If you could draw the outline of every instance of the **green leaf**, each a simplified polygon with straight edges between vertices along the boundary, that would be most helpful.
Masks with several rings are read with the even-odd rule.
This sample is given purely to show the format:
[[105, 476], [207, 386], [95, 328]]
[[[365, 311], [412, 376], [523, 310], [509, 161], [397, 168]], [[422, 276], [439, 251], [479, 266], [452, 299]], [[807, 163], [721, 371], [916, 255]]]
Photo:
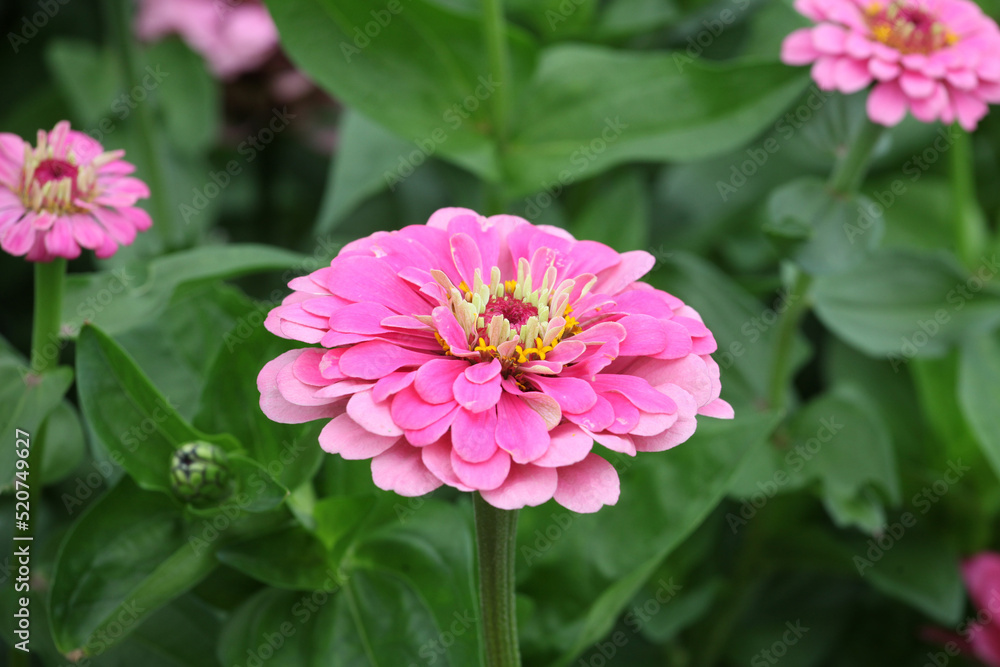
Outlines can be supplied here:
[[966, 342], [961, 349], [958, 383], [958, 394], [961, 411], [975, 435], [984, 454], [998, 476], [1000, 476], [1000, 395], [1000, 340], [994, 335], [976, 337]]
[[[651, 275], [651, 283], [685, 301], [700, 313], [718, 341], [719, 349], [714, 357], [721, 367], [724, 398], [735, 405], [750, 407], [767, 396], [767, 386], [777, 345], [775, 321], [790, 304], [791, 295], [786, 292], [780, 294], [770, 306], [766, 306], [747, 292], [729, 277], [702, 259], [683, 252], [669, 252], [661, 248], [654, 252], [661, 260], [660, 270]], [[797, 367], [807, 355], [807, 347], [803, 337], [799, 334], [795, 339], [795, 352], [793, 356]]]
[[[437, 638], [450, 629], [454, 642], [449, 646], [435, 645], [434, 651], [453, 665], [479, 665], [480, 653], [476, 624], [479, 614], [474, 572], [475, 552], [470, 513], [449, 504], [426, 500], [406, 522], [395, 522], [361, 537], [347, 561], [348, 579], [344, 588], [351, 594], [353, 615], [360, 632], [370, 637], [383, 637], [394, 632], [394, 628], [410, 626], [427, 639]], [[394, 589], [401, 603], [408, 605], [417, 602], [431, 615], [425, 629], [420, 629], [417, 623], [424, 624], [419, 612], [414, 619], [398, 618], [399, 626], [386, 625], [384, 620], [394, 605], [383, 602], [372, 605], [370, 598], [379, 588]], [[377, 646], [373, 649], [383, 657], [376, 664], [409, 664], [388, 657], [393, 654]], [[368, 578], [358, 579], [356, 572], [364, 571]], [[400, 584], [390, 584], [390, 580], [400, 580]], [[410, 654], [410, 661], [418, 656]]]
[[279, 29], [285, 49], [300, 68], [335, 97], [403, 137], [419, 143], [421, 163], [429, 154], [439, 154], [486, 178], [495, 179], [498, 175], [489, 111], [498, 85], [502, 85], [509, 100], [516, 98], [518, 82], [524, 80], [534, 58], [534, 47], [521, 32], [508, 30], [513, 66], [513, 82], [491, 82], [486, 75], [488, 70], [480, 22], [473, 16], [459, 14], [422, 0], [397, 0], [375, 9], [364, 3], [340, 3], [333, 0], [282, 0], [267, 3]]
[[327, 549], [335, 553], [344, 551], [356, 532], [375, 505], [375, 496], [331, 496], [317, 501], [314, 508], [317, 536], [321, 539]]
[[[770, 414], [738, 414], [735, 421], [702, 420], [692, 440], [666, 453], [633, 459], [617, 458], [623, 490], [618, 504], [591, 515], [562, 515], [543, 512], [522, 513], [519, 535], [519, 553], [529, 566], [521, 573], [525, 580], [520, 589], [537, 601], [541, 615], [569, 615], [559, 624], [566, 628], [564, 638], [559, 640], [562, 656], [555, 665], [569, 665], [578, 654], [610, 631], [622, 610], [661, 561], [677, 548], [719, 503], [729, 487], [730, 480], [750, 450], [770, 435], [777, 420]], [[538, 536], [558, 533], [545, 544], [540, 544]]]
[[908, 528], [896, 520], [893, 524], [895, 534], [889, 532], [880, 538], [872, 538], [861, 544], [860, 540], [852, 542], [854, 563], [861, 575], [883, 593], [913, 606], [947, 627], [954, 627], [961, 620], [965, 602], [965, 596], [959, 569], [960, 558], [955, 548], [939, 535], [916, 526]]
[[169, 399], [160, 393], [117, 343], [95, 327], [85, 326], [81, 332], [77, 346], [78, 388], [83, 415], [105, 446], [142, 488], [170, 492], [169, 473], [172, 453], [179, 446], [192, 441], [203, 440], [217, 444], [229, 450], [239, 447], [229, 436], [209, 436], [193, 428], [176, 412]]
[[614, 174], [598, 186], [590, 199], [575, 218], [571, 230], [576, 237], [605, 243], [620, 251], [624, 251], [648, 247], [649, 236], [649, 206], [643, 178], [640, 170], [633, 169]]
[[328, 557], [328, 553], [322, 542], [314, 535], [298, 525], [291, 525], [281, 530], [245, 541], [224, 546], [217, 552], [218, 559], [225, 564], [271, 586], [294, 590], [319, 590], [333, 573], [333, 566]]
[[337, 574], [329, 576], [316, 591], [306, 594], [267, 589], [254, 596], [234, 613], [224, 631], [218, 653], [223, 664], [238, 664], [265, 643], [276, 648], [267, 664], [282, 667], [318, 667], [331, 664], [356, 667], [390, 667], [423, 663], [467, 667], [481, 665], [477, 623], [478, 605], [473, 576], [474, 554], [469, 512], [438, 501], [425, 501], [405, 523], [391, 520], [391, 507], [385, 506], [390, 523], [380, 523], [359, 537]]
[[768, 223], [764, 229], [776, 234], [786, 234], [789, 228], [804, 231], [804, 236], [790, 254], [805, 271], [814, 275], [841, 271], [859, 262], [870, 249], [876, 247], [882, 235], [884, 224], [881, 216], [873, 217], [868, 212], [872, 201], [860, 196], [848, 199], [832, 195], [823, 181], [808, 177], [793, 181], [774, 191], [768, 201]]
[[[69, 367], [61, 367], [41, 375], [29, 372], [26, 366], [15, 358], [4, 354], [0, 359], [0, 431], [10, 440], [0, 448], [0, 470], [4, 471], [0, 480], [0, 491], [7, 492], [13, 490], [17, 456], [14, 441], [16, 430], [27, 432], [33, 444], [37, 445], [44, 435], [41, 426], [61, 405], [64, 396], [72, 383], [73, 373]], [[37, 483], [41, 480], [52, 481], [66, 472], [63, 463], [52, 459], [53, 454], [45, 453], [42, 470], [29, 470], [29, 485]], [[78, 463], [81, 453], [77, 447], [68, 447], [64, 450], [57, 449], [55, 453], [63, 453]]]
[[[115, 339], [144, 371], [156, 380], [156, 387], [171, 399], [178, 412], [187, 419], [195, 419], [209, 374], [218, 357], [233, 343], [228, 333], [241, 324], [248, 331], [253, 323], [261, 327], [266, 313], [262, 307], [252, 301], [236, 287], [218, 283], [183, 285], [176, 290], [168, 305], [155, 318], [116, 336]], [[219, 427], [213, 432], [225, 432], [229, 429]], [[214, 431], [210, 426], [202, 430]]]
[[814, 287], [815, 311], [826, 326], [846, 341], [872, 356], [887, 356], [896, 364], [915, 356], [937, 356], [947, 350], [950, 345], [968, 335], [986, 330], [1000, 322], [1000, 293], [988, 281], [999, 269], [994, 258], [985, 258], [976, 275], [967, 275], [950, 256], [893, 250], [874, 253], [856, 266], [842, 273], [818, 278]]
[[120, 96], [123, 87], [122, 72], [114, 53], [108, 49], [99, 49], [90, 42], [82, 40], [56, 39], [48, 43], [45, 54], [47, 64], [67, 100], [75, 113], [76, 119], [86, 127], [98, 127], [101, 120], [110, 116], [113, 101]]
[[886, 501], [895, 504], [901, 503], [901, 493], [895, 456], [888, 428], [859, 392], [850, 387], [841, 387], [809, 404], [796, 414], [791, 427], [792, 443], [784, 459], [792, 478], [800, 472], [806, 479], [819, 479], [827, 508], [840, 527], [854, 525], [873, 534], [884, 525], [885, 517], [879, 498], [869, 492], [876, 489]]
[[367, 198], [389, 186], [388, 176], [416, 149], [415, 145], [393, 133], [354, 110], [347, 109], [340, 123], [338, 149], [333, 158], [321, 207], [316, 224], [316, 234], [325, 234], [334, 230], [349, 213]]
[[616, 0], [604, 5], [598, 19], [597, 30], [603, 36], [625, 36], [652, 31], [670, 24], [680, 18], [681, 13], [677, 3], [672, 0]]
[[218, 133], [219, 97], [216, 81], [206, 69], [204, 60], [177, 38], [161, 40], [153, 45], [148, 52], [149, 69], [172, 84], [158, 98], [164, 121], [164, 127], [172, 145], [186, 154], [195, 154], [207, 150], [214, 144]]
[[194, 586], [217, 565], [211, 549], [197, 550], [189, 544], [187, 531], [178, 505], [162, 494], [144, 492], [126, 477], [115, 488], [89, 508], [67, 533], [59, 550], [50, 595], [52, 630], [57, 647], [64, 653], [82, 648], [86, 656], [101, 652], [132, 631], [156, 610]]
[[62, 324], [77, 332], [84, 322], [97, 325], [110, 334], [116, 334], [146, 323], [157, 316], [168, 304], [171, 296], [180, 286], [200, 281], [228, 279], [254, 273], [292, 268], [301, 264], [305, 257], [297, 253], [269, 246], [249, 244], [235, 244], [222, 246], [204, 246], [156, 258], [147, 264], [137, 264], [98, 273], [69, 275], [66, 281], [62, 318]]
[[235, 494], [245, 494], [249, 497], [246, 502], [239, 502], [240, 506], [247, 512], [256, 513], [266, 512], [280, 505], [289, 496], [289, 490], [275, 479], [264, 466], [254, 460], [238, 454], [230, 454], [228, 458], [231, 471], [236, 482]]
[[240, 665], [249, 663], [248, 656], [260, 654], [269, 656], [266, 663], [269, 667], [326, 667], [330, 665], [366, 664], [347, 662], [339, 657], [345, 655], [344, 648], [334, 644], [334, 632], [339, 598], [330, 599], [331, 593], [340, 589], [331, 582], [329, 587], [307, 595], [303, 593], [272, 588], [265, 588], [242, 604], [226, 622], [217, 647], [218, 661], [224, 665]]
[[621, 163], [632, 161], [693, 161], [720, 154], [745, 144], [775, 119], [804, 90], [807, 76], [782, 64], [745, 61], [717, 65], [694, 62], [681, 53], [670, 54], [615, 51], [595, 46], [556, 45], [546, 50], [518, 109], [504, 166], [513, 195], [525, 195], [557, 184], [577, 181]]
[[201, 408], [193, 423], [205, 431], [230, 433], [239, 441], [250, 457], [275, 473], [275, 477], [286, 487], [293, 489], [312, 477], [319, 465], [323, 452], [318, 443], [318, 436], [322, 423], [299, 425], [280, 424], [268, 419], [261, 411], [256, 379], [264, 364], [288, 350], [288, 343], [276, 337], [261, 326], [254, 327], [249, 336], [241, 336], [247, 323], [243, 322], [223, 337], [226, 347], [219, 351], [208, 377], [201, 399]]

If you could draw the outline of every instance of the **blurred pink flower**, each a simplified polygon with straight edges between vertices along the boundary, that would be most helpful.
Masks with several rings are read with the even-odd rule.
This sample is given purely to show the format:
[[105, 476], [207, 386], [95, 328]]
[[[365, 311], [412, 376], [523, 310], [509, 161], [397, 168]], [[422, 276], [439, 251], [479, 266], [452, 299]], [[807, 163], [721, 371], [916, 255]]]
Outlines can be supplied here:
[[696, 312], [679, 299], [637, 280], [654, 266], [654, 258], [643, 250], [621, 254], [600, 243], [576, 240], [567, 232], [506, 215], [485, 218], [468, 209], [446, 208], [433, 214], [427, 224], [376, 234], [347, 245], [327, 267], [289, 283], [295, 291], [267, 316], [266, 327], [276, 335], [320, 346], [289, 351], [266, 365], [258, 376], [262, 411], [275, 421], [291, 423], [330, 419], [318, 438], [323, 449], [350, 459], [369, 459], [377, 486], [408, 496], [423, 495], [444, 484], [463, 491], [479, 491], [488, 502], [504, 510], [537, 505], [552, 499], [576, 512], [592, 512], [619, 499], [619, 478], [613, 466], [593, 450], [594, 443], [628, 455], [666, 450], [687, 440], [696, 430], [696, 414], [731, 419], [733, 409], [720, 398], [719, 366], [709, 357], [717, 343]]
[[1000, 667], [1000, 554], [989, 552], [982, 552], [966, 560], [962, 566], [963, 577], [972, 602], [981, 612], [980, 619], [989, 614], [988, 620], [970, 624], [963, 634], [970, 651], [983, 662], [993, 667]]
[[50, 132], [38, 131], [38, 147], [33, 147], [16, 135], [0, 132], [0, 248], [15, 256], [26, 255], [27, 260], [47, 262], [57, 257], [77, 258], [83, 248], [93, 249], [100, 258], [112, 257], [120, 245], [131, 245], [137, 232], [147, 230], [153, 223], [146, 212], [134, 206], [138, 200], [150, 196], [145, 182], [128, 176], [136, 168], [123, 160], [124, 150], [105, 152], [99, 143], [83, 133], [71, 130], [69, 122], [62, 121]]
[[813, 63], [812, 75], [820, 88], [850, 94], [876, 83], [867, 100], [868, 115], [875, 122], [889, 127], [900, 122], [908, 110], [921, 122], [939, 120], [949, 124], [956, 120], [969, 132], [988, 111], [988, 104], [1000, 102], [1000, 31], [995, 23], [971, 0], [795, 0], [795, 7], [802, 14], [816, 22], [815, 26], [798, 30], [787, 36], [782, 46], [782, 60], [791, 66]]
[[141, 0], [136, 20], [136, 31], [141, 40], [155, 41], [175, 32], [195, 51], [204, 57], [215, 75], [223, 79], [231, 79], [243, 73], [260, 68], [278, 49], [278, 32], [266, 8], [257, 0]]

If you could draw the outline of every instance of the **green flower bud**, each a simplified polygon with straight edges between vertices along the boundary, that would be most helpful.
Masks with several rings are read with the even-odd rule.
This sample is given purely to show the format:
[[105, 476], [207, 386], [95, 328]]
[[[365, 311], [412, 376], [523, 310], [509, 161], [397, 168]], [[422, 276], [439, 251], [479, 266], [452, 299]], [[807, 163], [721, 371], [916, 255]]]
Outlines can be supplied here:
[[172, 488], [179, 498], [194, 505], [208, 505], [220, 502], [230, 495], [232, 479], [228, 465], [228, 457], [220, 447], [204, 442], [192, 442], [184, 445], [175, 451], [172, 458], [171, 473]]

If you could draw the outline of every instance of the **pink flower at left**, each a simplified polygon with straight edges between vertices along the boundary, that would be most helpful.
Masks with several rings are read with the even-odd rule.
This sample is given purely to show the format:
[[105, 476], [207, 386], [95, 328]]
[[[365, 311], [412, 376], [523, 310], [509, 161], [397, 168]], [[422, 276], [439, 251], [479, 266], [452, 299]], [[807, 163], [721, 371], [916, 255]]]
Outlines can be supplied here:
[[62, 121], [50, 132], [39, 130], [36, 147], [11, 133], [0, 133], [0, 248], [14, 256], [25, 256], [29, 261], [48, 262], [58, 257], [72, 259], [81, 255], [81, 248], [92, 249], [99, 258], [110, 258], [121, 245], [131, 245], [139, 231], [147, 230], [152, 224], [150, 215], [135, 205], [138, 200], [149, 197], [149, 189], [143, 181], [129, 176], [136, 168], [122, 159], [124, 150], [105, 151], [99, 142], [83, 133], [71, 130], [69, 121]]

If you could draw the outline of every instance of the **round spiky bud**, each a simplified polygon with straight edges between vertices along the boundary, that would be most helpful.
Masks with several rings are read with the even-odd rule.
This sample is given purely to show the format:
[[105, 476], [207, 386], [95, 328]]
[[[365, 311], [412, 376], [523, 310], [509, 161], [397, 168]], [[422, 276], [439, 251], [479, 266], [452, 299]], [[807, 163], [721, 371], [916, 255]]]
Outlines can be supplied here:
[[209, 505], [225, 499], [231, 492], [231, 476], [226, 453], [220, 447], [204, 442], [191, 442], [180, 447], [173, 454], [171, 469], [171, 481], [173, 490], [180, 499], [195, 505]]

